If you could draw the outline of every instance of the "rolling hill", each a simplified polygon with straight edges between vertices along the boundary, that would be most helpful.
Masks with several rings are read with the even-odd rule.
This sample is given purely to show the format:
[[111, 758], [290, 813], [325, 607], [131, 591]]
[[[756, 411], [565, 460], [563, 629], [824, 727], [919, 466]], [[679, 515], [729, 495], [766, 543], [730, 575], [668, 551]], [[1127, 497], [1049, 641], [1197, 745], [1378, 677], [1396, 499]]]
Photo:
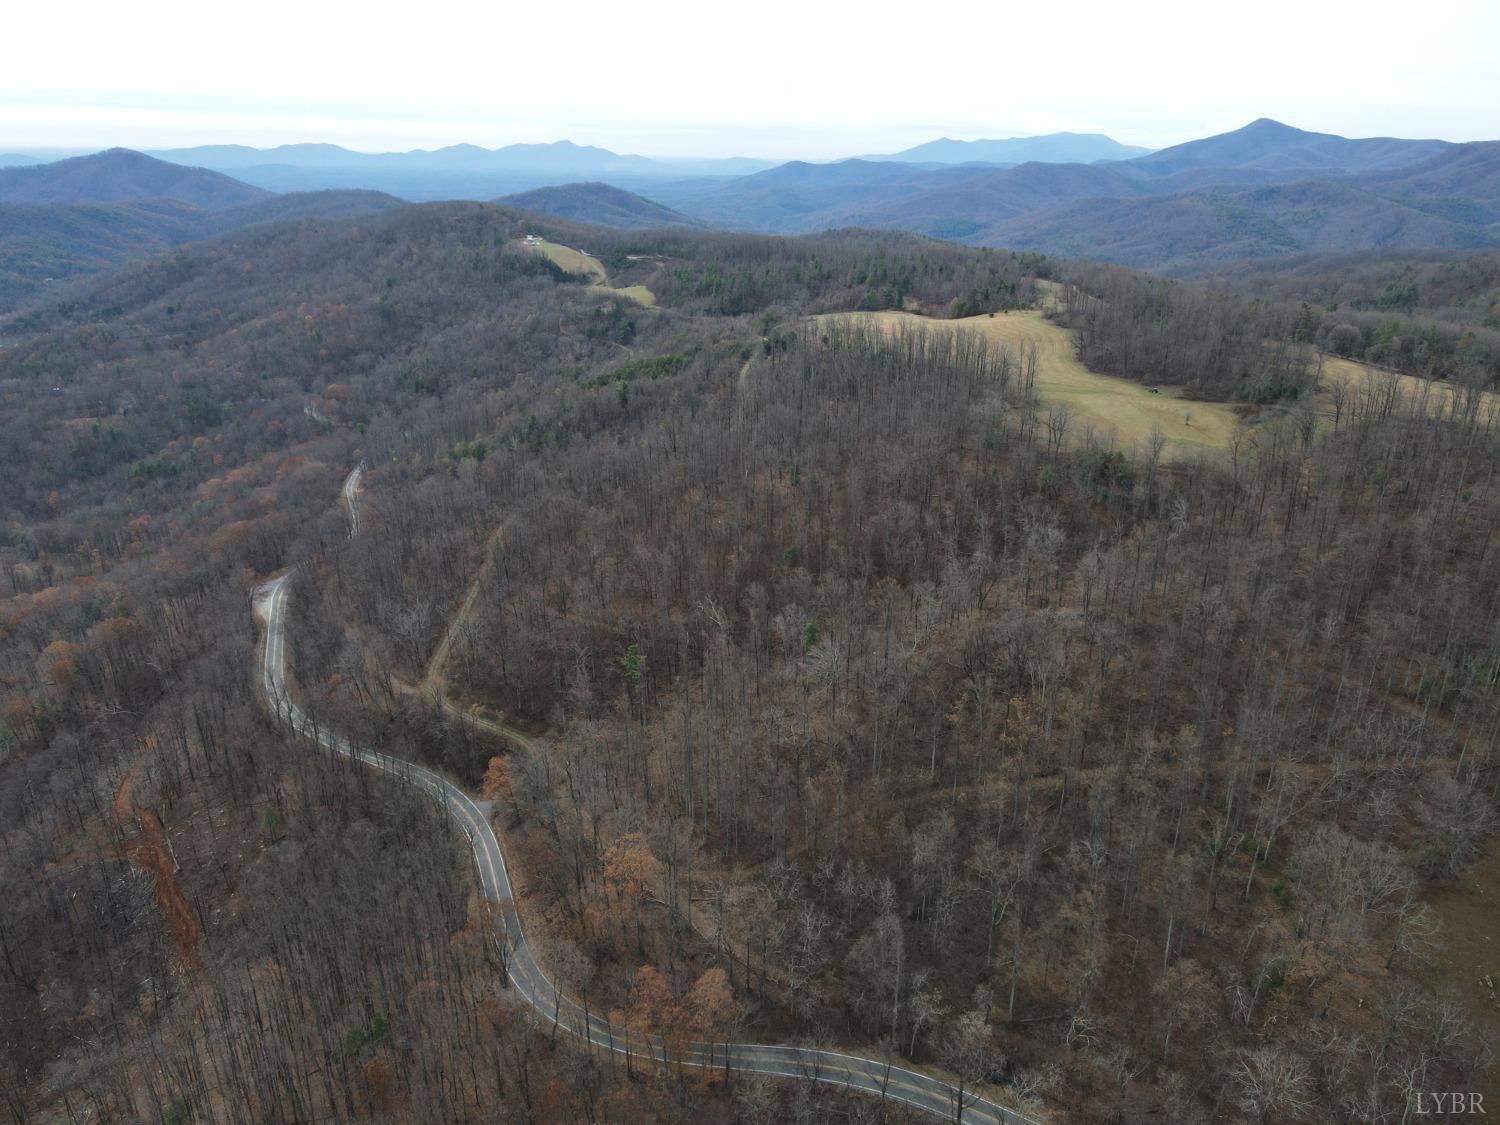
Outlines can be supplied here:
[[338, 220], [376, 214], [406, 206], [405, 201], [381, 192], [365, 190], [321, 191], [291, 193], [274, 196], [227, 210], [202, 215], [197, 222], [197, 230], [204, 236], [258, 224], [290, 220], [319, 219]]
[[176, 163], [192, 163], [223, 170], [276, 166], [304, 168], [437, 169], [488, 172], [534, 170], [599, 172], [630, 175], [656, 171], [655, 162], [644, 157], [617, 154], [609, 150], [564, 140], [552, 143], [516, 144], [491, 150], [472, 144], [457, 144], [433, 150], [415, 150], [404, 152], [366, 153], [327, 143], [291, 144], [262, 149], [239, 145], [216, 145], [153, 151], [152, 156]]
[[[1262, 119], [1235, 131], [1127, 160], [1090, 163], [1029, 162], [1006, 168], [971, 164], [941, 167], [859, 159], [828, 165], [795, 163], [729, 182], [700, 181], [666, 185], [652, 193], [663, 203], [716, 225], [760, 232], [799, 233], [844, 226], [895, 228], [964, 242], [1099, 259], [1179, 274], [1213, 268], [1231, 261], [1298, 252], [1417, 246], [1462, 249], [1500, 244], [1500, 142], [1455, 145], [1444, 141], [1337, 137]], [[917, 156], [950, 155], [957, 150], [942, 147], [908, 150]]]
[[763, 172], [730, 180], [694, 180], [662, 185], [653, 190], [653, 197], [664, 204], [719, 228], [773, 233], [801, 233], [848, 225], [859, 211], [917, 194], [927, 189], [970, 179], [985, 170], [967, 166], [931, 170], [896, 162], [849, 160], [831, 164], [794, 161]]
[[[490, 149], [468, 143], [406, 152], [365, 153], [330, 144], [291, 144], [262, 149], [239, 145], [212, 145], [151, 151], [159, 159], [228, 172], [247, 182], [275, 191], [367, 187], [387, 191], [415, 200], [447, 198], [481, 199], [585, 181], [602, 181], [656, 198], [660, 184], [693, 198], [715, 185], [788, 166], [780, 161], [740, 157], [710, 158], [652, 157], [624, 154], [564, 140], [546, 144], [517, 144]], [[896, 163], [934, 171], [951, 165], [994, 166], [1040, 161], [1050, 163], [1120, 161], [1149, 151], [1120, 144], [1100, 134], [1057, 133], [1044, 136], [970, 141], [943, 138], [897, 153], [859, 159], [864, 163]], [[808, 166], [837, 168], [848, 161]]]
[[[247, 1119], [501, 1120], [533, 1089], [538, 1120], [578, 1117], [569, 1081], [613, 1120], [837, 1120], [881, 1112], [723, 1094], [725, 1082], [650, 1080], [707, 1054], [675, 1045], [697, 1025], [722, 1039], [822, 1039], [926, 1068], [958, 1025], [975, 1074], [1050, 1122], [1212, 1120], [1230, 1067], [1269, 1058], [1306, 1087], [1301, 1120], [1343, 1120], [1365, 1089], [1399, 1102], [1413, 1073], [1440, 1089], [1470, 1089], [1492, 1054], [1402, 934], [1401, 908], [1493, 849], [1496, 619], [1493, 549], [1500, 442], [1489, 406], [1439, 419], [1400, 382], [1341, 361], [1338, 407], [1297, 311], [1101, 266], [1029, 259], [887, 232], [770, 239], [690, 230], [625, 233], [447, 202], [350, 221], [263, 226], [130, 266], [6, 322], [0, 357], [0, 571], [9, 581], [0, 654], [6, 958], [0, 1012], [13, 1120], [56, 1120], [55, 1101], [161, 1122], [253, 1105]], [[490, 902], [512, 939], [522, 932], [509, 894], [469, 880], [467, 837], [495, 818], [527, 879], [522, 903], [590, 1008], [669, 1035], [646, 1078], [552, 1047], [498, 995], [508, 966], [489, 939]], [[660, 311], [648, 313], [516, 244], [533, 231], [660, 278]], [[286, 697], [316, 708], [319, 739], [350, 728], [380, 739], [385, 770], [361, 776], [269, 724]], [[385, 781], [409, 758], [496, 805], [452, 833], [429, 802]], [[444, 726], [500, 714], [539, 733], [497, 762], [494, 741]], [[731, 987], [709, 944], [685, 949], [696, 900], [745, 971]], [[820, 1083], [806, 1052], [768, 1045], [733, 1055]], [[250, 588], [275, 574], [265, 647], [251, 626]], [[1450, 978], [1492, 1016], [1478, 957]], [[432, 687], [432, 700], [378, 688], [384, 672]], [[1170, 1010], [1193, 1011], [1166, 1065]], [[180, 898], [181, 925], [153, 906], [155, 886]], [[882, 1095], [892, 1065], [871, 1059], [861, 1072]], [[683, 917], [642, 904], [675, 887]], [[1487, 935], [1494, 912], [1477, 891], [1467, 900]], [[1064, 287], [1057, 324], [1032, 306]], [[258, 707], [249, 671], [281, 695]], [[371, 1075], [401, 1095], [384, 1113]]]
[[1196, 169], [1229, 167], [1264, 170], [1290, 179], [1316, 174], [1347, 174], [1388, 170], [1408, 165], [1454, 146], [1442, 140], [1409, 140], [1393, 138], [1354, 139], [1303, 130], [1263, 117], [1238, 130], [1170, 147], [1132, 161], [1132, 168], [1146, 176], [1159, 176]]
[[1401, 249], [1299, 254], [1283, 258], [1246, 261], [1198, 277], [1200, 283], [1284, 301], [1309, 302], [1326, 307], [1424, 316], [1450, 323], [1500, 330], [1500, 249], [1471, 252], [1405, 248]]
[[294, 219], [340, 219], [376, 213], [404, 205], [399, 199], [376, 192], [339, 192], [331, 191], [273, 196], [218, 211], [203, 210], [177, 200], [143, 200], [114, 203], [0, 203], [0, 313], [11, 311], [50, 285], [92, 274], [183, 244], [248, 226]]
[[1481, 142], [1454, 146], [1427, 160], [1381, 177], [1361, 177], [1358, 182], [1417, 208], [1443, 214], [1455, 220], [1485, 227], [1490, 234], [1500, 237], [1500, 142]]
[[700, 227], [704, 224], [672, 209], [630, 192], [603, 183], [591, 182], [546, 187], [500, 198], [494, 201], [505, 206], [547, 214], [580, 222], [621, 229], [640, 229], [666, 227]]
[[1172, 274], [1190, 274], [1238, 260], [1309, 251], [1328, 251], [1354, 248], [1419, 246], [1461, 249], [1490, 245], [1482, 233], [1346, 183], [1334, 181], [1301, 181], [1240, 192], [1196, 192], [1132, 199], [1080, 200], [998, 223], [981, 234], [982, 244], [1106, 260]]
[[[176, 199], [206, 213], [261, 204], [265, 215], [304, 213], [308, 200], [282, 202], [265, 190], [335, 185], [343, 189], [318, 206], [361, 209], [377, 205], [350, 192], [376, 181], [409, 198], [480, 197], [573, 220], [626, 229], [697, 224], [758, 233], [804, 233], [853, 226], [901, 230], [980, 245], [1014, 247], [1183, 274], [1213, 269], [1234, 261], [1297, 253], [1412, 247], [1463, 249], [1500, 245], [1500, 143], [1452, 144], [1446, 141], [1338, 137], [1261, 119], [1234, 131], [1126, 159], [1107, 159], [1127, 149], [1102, 135], [1072, 134], [969, 142], [941, 139], [883, 158], [820, 163], [795, 161], [757, 170], [756, 161], [660, 161], [567, 142], [488, 149], [470, 145], [370, 155], [323, 143], [263, 149], [226, 145], [163, 152], [173, 161], [196, 161], [232, 170], [262, 186], [122, 149], [33, 167], [0, 168], [0, 202], [35, 204], [118, 204], [152, 198]], [[70, 276], [89, 262], [101, 264], [263, 218], [228, 217], [220, 228], [161, 207], [73, 215], [14, 213], [3, 246], [10, 302], [46, 277]], [[1045, 157], [1012, 164], [982, 163], [1029, 155]], [[397, 202], [377, 194], [380, 207]]]
[[457, 144], [433, 150], [377, 153], [360, 152], [331, 144], [293, 144], [261, 149], [240, 145], [213, 145], [153, 151], [151, 155], [178, 164], [198, 165], [232, 173], [240, 179], [274, 191], [365, 188], [382, 190], [415, 200], [458, 198], [481, 200], [543, 187], [606, 179], [617, 186], [631, 188], [694, 177], [731, 178], [775, 166], [776, 162], [743, 158], [703, 159], [655, 159], [564, 140], [545, 144], [515, 144], [493, 149], [471, 144]]
[[980, 244], [1098, 259], [1175, 274], [1192, 274], [1240, 260], [1296, 253], [1398, 248], [1477, 249], [1500, 244], [1500, 141], [1448, 147], [1434, 157], [1392, 172], [1339, 179], [1309, 179], [1233, 192], [1199, 191], [1146, 197], [1083, 199], [1004, 219], [972, 236]]
[[267, 198], [268, 192], [215, 171], [172, 164], [131, 150], [117, 148], [94, 154], [31, 166], [0, 169], [0, 202], [41, 204], [106, 203], [144, 199], [174, 199], [204, 210], [220, 210]]
[[1001, 218], [1023, 215], [1056, 202], [1092, 197], [1135, 196], [1147, 189], [1138, 180], [1113, 164], [1055, 164], [1034, 162], [1007, 169], [970, 169], [964, 178], [854, 211], [842, 219], [856, 226], [895, 227], [966, 242]]

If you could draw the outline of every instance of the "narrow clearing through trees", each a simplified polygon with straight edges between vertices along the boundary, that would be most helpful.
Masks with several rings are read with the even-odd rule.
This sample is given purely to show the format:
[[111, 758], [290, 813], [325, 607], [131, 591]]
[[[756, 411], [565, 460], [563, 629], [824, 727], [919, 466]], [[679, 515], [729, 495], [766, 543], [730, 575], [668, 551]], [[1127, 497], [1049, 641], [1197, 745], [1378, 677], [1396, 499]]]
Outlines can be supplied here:
[[131, 767], [121, 780], [113, 802], [115, 819], [123, 827], [136, 826], [138, 832], [117, 847], [115, 854], [131, 862], [151, 876], [157, 905], [183, 963], [190, 968], [197, 968], [201, 963], [200, 951], [203, 929], [201, 921], [186, 896], [177, 877], [177, 866], [160, 817], [153, 809], [134, 805], [132, 795], [135, 768]]

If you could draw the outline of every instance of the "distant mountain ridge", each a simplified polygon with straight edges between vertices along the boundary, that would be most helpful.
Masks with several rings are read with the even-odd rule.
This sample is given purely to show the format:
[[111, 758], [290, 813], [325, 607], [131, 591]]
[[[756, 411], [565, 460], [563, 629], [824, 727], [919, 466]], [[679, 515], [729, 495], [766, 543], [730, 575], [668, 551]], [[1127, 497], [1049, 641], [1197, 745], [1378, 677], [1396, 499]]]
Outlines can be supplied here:
[[1211, 167], [1237, 167], [1303, 175], [1327, 173], [1346, 174], [1391, 170], [1454, 147], [1452, 142], [1437, 140], [1410, 140], [1386, 137], [1354, 139], [1328, 134], [1306, 131], [1263, 117], [1238, 130], [1170, 147], [1132, 161], [1135, 168], [1151, 176]]
[[1090, 163], [1029, 162], [1010, 167], [916, 164], [852, 160], [833, 165], [791, 164], [729, 182], [692, 181], [666, 185], [652, 193], [662, 203], [719, 225], [766, 233], [796, 233], [848, 226], [903, 229], [958, 241], [1114, 261], [1143, 268], [1189, 273], [1243, 258], [1298, 252], [1397, 246], [1469, 248], [1500, 244], [1500, 142], [1459, 145], [1444, 141], [1337, 137], [1260, 119], [1241, 129], [1126, 160]]
[[[757, 233], [805, 233], [841, 227], [891, 228], [981, 245], [1006, 246], [1180, 273], [1216, 269], [1230, 261], [1283, 254], [1418, 246], [1459, 250], [1500, 245], [1500, 141], [1461, 145], [1439, 140], [1339, 137], [1260, 118], [1242, 128], [1125, 159], [977, 161], [1037, 152], [1045, 156], [1116, 154], [1126, 147], [1095, 133], [963, 142], [944, 138], [885, 157], [827, 163], [658, 160], [565, 141], [490, 149], [469, 145], [386, 154], [359, 153], [326, 143], [263, 149], [227, 145], [165, 151], [168, 161], [120, 150], [30, 167], [0, 167], [0, 200], [62, 203], [178, 199], [204, 210], [231, 210], [311, 186], [346, 190], [378, 184], [405, 198], [490, 198], [576, 221], [628, 228], [702, 224]], [[127, 213], [29, 219], [50, 231], [40, 243], [57, 250], [75, 229], [82, 261], [110, 261], [117, 245], [151, 245], [173, 236], [171, 209], [135, 207]], [[171, 161], [203, 162], [234, 171], [229, 174]]]
[[600, 182], [588, 182], [547, 187], [495, 199], [497, 204], [569, 219], [573, 221], [621, 229], [642, 229], [668, 227], [705, 227], [703, 223], [639, 195]]
[[[373, 187], [414, 199], [459, 198], [483, 199], [569, 183], [602, 181], [633, 192], [651, 192], [655, 185], [685, 180], [709, 179], [721, 182], [786, 166], [786, 162], [749, 158], [659, 158], [621, 154], [602, 148], [564, 140], [542, 144], [514, 144], [492, 149], [470, 144], [404, 152], [364, 153], [329, 144], [293, 144], [261, 149], [240, 145], [216, 145], [152, 151], [156, 158], [224, 171], [269, 190], [281, 191], [336, 187]], [[1087, 163], [1130, 158], [1150, 150], [1120, 144], [1101, 134], [1058, 133], [1035, 137], [966, 141], [943, 138], [895, 154], [862, 158], [874, 162], [932, 166], [956, 164], [1014, 164], [1030, 161]], [[831, 168], [845, 161], [818, 165]]]
[[932, 169], [896, 162], [850, 160], [831, 164], [815, 164], [796, 160], [766, 171], [728, 181], [698, 179], [665, 184], [653, 189], [653, 197], [659, 202], [713, 225], [731, 229], [779, 233], [799, 233], [852, 224], [847, 219], [859, 208], [872, 207], [919, 192], [929, 186], [965, 180], [977, 174], [971, 166]]
[[270, 193], [209, 169], [185, 167], [159, 160], [131, 150], [117, 148], [94, 154], [29, 166], [0, 168], [0, 203], [107, 203], [140, 199], [175, 199], [206, 210], [220, 210], [267, 198]]
[[1086, 134], [1061, 132], [1038, 136], [965, 141], [943, 138], [915, 146], [890, 155], [866, 157], [862, 159], [918, 163], [925, 162], [947, 164], [980, 163], [1013, 165], [1036, 161], [1058, 163], [1091, 163], [1129, 159], [1149, 154], [1152, 150], [1138, 146], [1124, 145], [1103, 134]]
[[211, 211], [172, 199], [152, 199], [106, 203], [0, 203], [0, 315], [14, 309], [50, 284], [98, 272], [190, 242], [254, 225], [294, 219], [345, 219], [405, 206], [403, 201], [381, 193], [331, 191], [268, 196], [234, 207]]
[[1368, 248], [1417, 246], [1450, 249], [1476, 249], [1496, 244], [1481, 232], [1341, 181], [1304, 180], [1232, 193], [1196, 192], [1122, 200], [1088, 200], [1065, 204], [999, 223], [981, 233], [980, 244], [1042, 251], [1060, 256], [1097, 258], [1188, 276], [1240, 260], [1285, 254]]
[[365, 187], [382, 190], [411, 199], [465, 198], [482, 199], [563, 184], [604, 179], [627, 189], [688, 177], [733, 177], [775, 166], [776, 162], [749, 158], [655, 159], [562, 140], [556, 142], [515, 144], [493, 149], [462, 143], [437, 149], [379, 153], [360, 152], [329, 144], [294, 144], [262, 149], [238, 145], [219, 145], [154, 151], [151, 155], [166, 161], [198, 165], [224, 171], [269, 190], [280, 191]]
[[618, 154], [606, 149], [562, 140], [544, 144], [515, 144], [492, 150], [471, 144], [458, 144], [433, 150], [413, 150], [405, 152], [366, 153], [324, 143], [283, 145], [263, 150], [241, 145], [200, 146], [195, 148], [156, 150], [149, 155], [175, 163], [190, 163], [222, 170], [245, 169], [269, 165], [309, 168], [348, 167], [408, 170], [421, 167], [448, 170], [488, 171], [539, 168], [554, 170], [585, 168], [626, 174], [656, 170], [656, 162], [644, 157]]
[[1395, 248], [1478, 249], [1500, 245], [1500, 141], [1446, 146], [1436, 155], [1409, 166], [1355, 176], [1310, 178], [1238, 191], [1210, 190], [1123, 199], [1089, 199], [1060, 204], [1001, 221], [979, 232], [973, 240], [981, 244], [1096, 258], [1170, 273], [1190, 275], [1240, 260], [1296, 253]]

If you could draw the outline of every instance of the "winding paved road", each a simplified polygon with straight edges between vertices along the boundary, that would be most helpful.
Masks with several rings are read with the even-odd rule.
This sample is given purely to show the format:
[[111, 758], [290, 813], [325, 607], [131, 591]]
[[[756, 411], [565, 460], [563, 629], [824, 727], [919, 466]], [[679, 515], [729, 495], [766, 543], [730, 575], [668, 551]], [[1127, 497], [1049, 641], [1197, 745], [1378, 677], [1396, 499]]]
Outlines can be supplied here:
[[361, 462], [347, 476], [342, 487], [342, 496], [345, 503], [350, 525], [349, 535], [351, 539], [358, 534], [360, 529], [360, 518], [358, 496], [365, 469], [365, 463]]
[[[254, 606], [266, 625], [261, 674], [263, 690], [273, 711], [297, 733], [331, 752], [396, 777], [434, 799], [465, 834], [473, 851], [482, 894], [498, 907], [503, 926], [495, 941], [506, 971], [518, 994], [548, 1022], [593, 1046], [656, 1064], [668, 1062], [827, 1083], [893, 1100], [966, 1125], [1039, 1125], [1035, 1120], [941, 1080], [878, 1060], [826, 1050], [769, 1044], [691, 1043], [674, 1048], [668, 1061], [661, 1039], [615, 1027], [561, 992], [542, 971], [526, 942], [501, 848], [487, 817], [466, 793], [437, 774], [419, 765], [353, 744], [344, 735], [319, 725], [294, 702], [287, 687], [285, 645], [289, 571], [255, 589]], [[358, 492], [363, 466], [350, 473], [343, 487], [353, 534], [359, 530]]]

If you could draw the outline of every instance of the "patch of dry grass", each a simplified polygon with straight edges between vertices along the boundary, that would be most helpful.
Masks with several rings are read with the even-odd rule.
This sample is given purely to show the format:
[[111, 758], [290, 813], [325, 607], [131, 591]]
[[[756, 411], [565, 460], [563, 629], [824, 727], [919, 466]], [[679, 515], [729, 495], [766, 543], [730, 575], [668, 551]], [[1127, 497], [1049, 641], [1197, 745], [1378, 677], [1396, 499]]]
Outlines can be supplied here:
[[657, 303], [654, 293], [644, 285], [635, 285], [617, 288], [609, 284], [607, 272], [599, 260], [586, 252], [549, 241], [529, 243], [524, 242], [518, 243], [522, 248], [545, 256], [565, 272], [590, 278], [593, 283], [589, 287], [590, 291], [609, 294], [620, 297], [647, 308], [655, 307]]
[[893, 331], [905, 325], [939, 331], [975, 331], [1009, 347], [1018, 357], [1031, 345], [1037, 349], [1037, 389], [1045, 403], [1066, 405], [1070, 412], [1069, 432], [1076, 440], [1089, 428], [1101, 436], [1112, 431], [1120, 445], [1146, 445], [1154, 426], [1159, 426], [1166, 440], [1163, 459], [1179, 461], [1202, 452], [1226, 450], [1243, 423], [1229, 404], [1182, 399], [1174, 388], [1161, 387], [1155, 392], [1139, 383], [1090, 371], [1077, 358], [1071, 334], [1033, 310], [940, 321], [903, 312], [830, 314], [835, 318], [860, 320]]
[[[1324, 359], [1318, 399], [1319, 410], [1330, 427], [1337, 409], [1336, 397], [1343, 393], [1345, 418], [1360, 399], [1389, 400], [1397, 397], [1411, 401], [1425, 401], [1430, 413], [1437, 415], [1449, 412], [1463, 391], [1452, 384], [1419, 378], [1354, 361], [1330, 356]], [[1500, 395], [1490, 391], [1483, 391], [1479, 408], [1483, 417], [1500, 418]]]
[[542, 241], [535, 243], [522, 243], [523, 247], [534, 252], [542, 254], [567, 273], [593, 278], [601, 284], [607, 282], [607, 274], [602, 264], [596, 258], [582, 251], [548, 241]]
[[657, 301], [653, 292], [644, 285], [635, 285], [616, 288], [608, 285], [590, 285], [590, 291], [617, 296], [631, 301], [643, 307], [651, 308], [656, 306]]

